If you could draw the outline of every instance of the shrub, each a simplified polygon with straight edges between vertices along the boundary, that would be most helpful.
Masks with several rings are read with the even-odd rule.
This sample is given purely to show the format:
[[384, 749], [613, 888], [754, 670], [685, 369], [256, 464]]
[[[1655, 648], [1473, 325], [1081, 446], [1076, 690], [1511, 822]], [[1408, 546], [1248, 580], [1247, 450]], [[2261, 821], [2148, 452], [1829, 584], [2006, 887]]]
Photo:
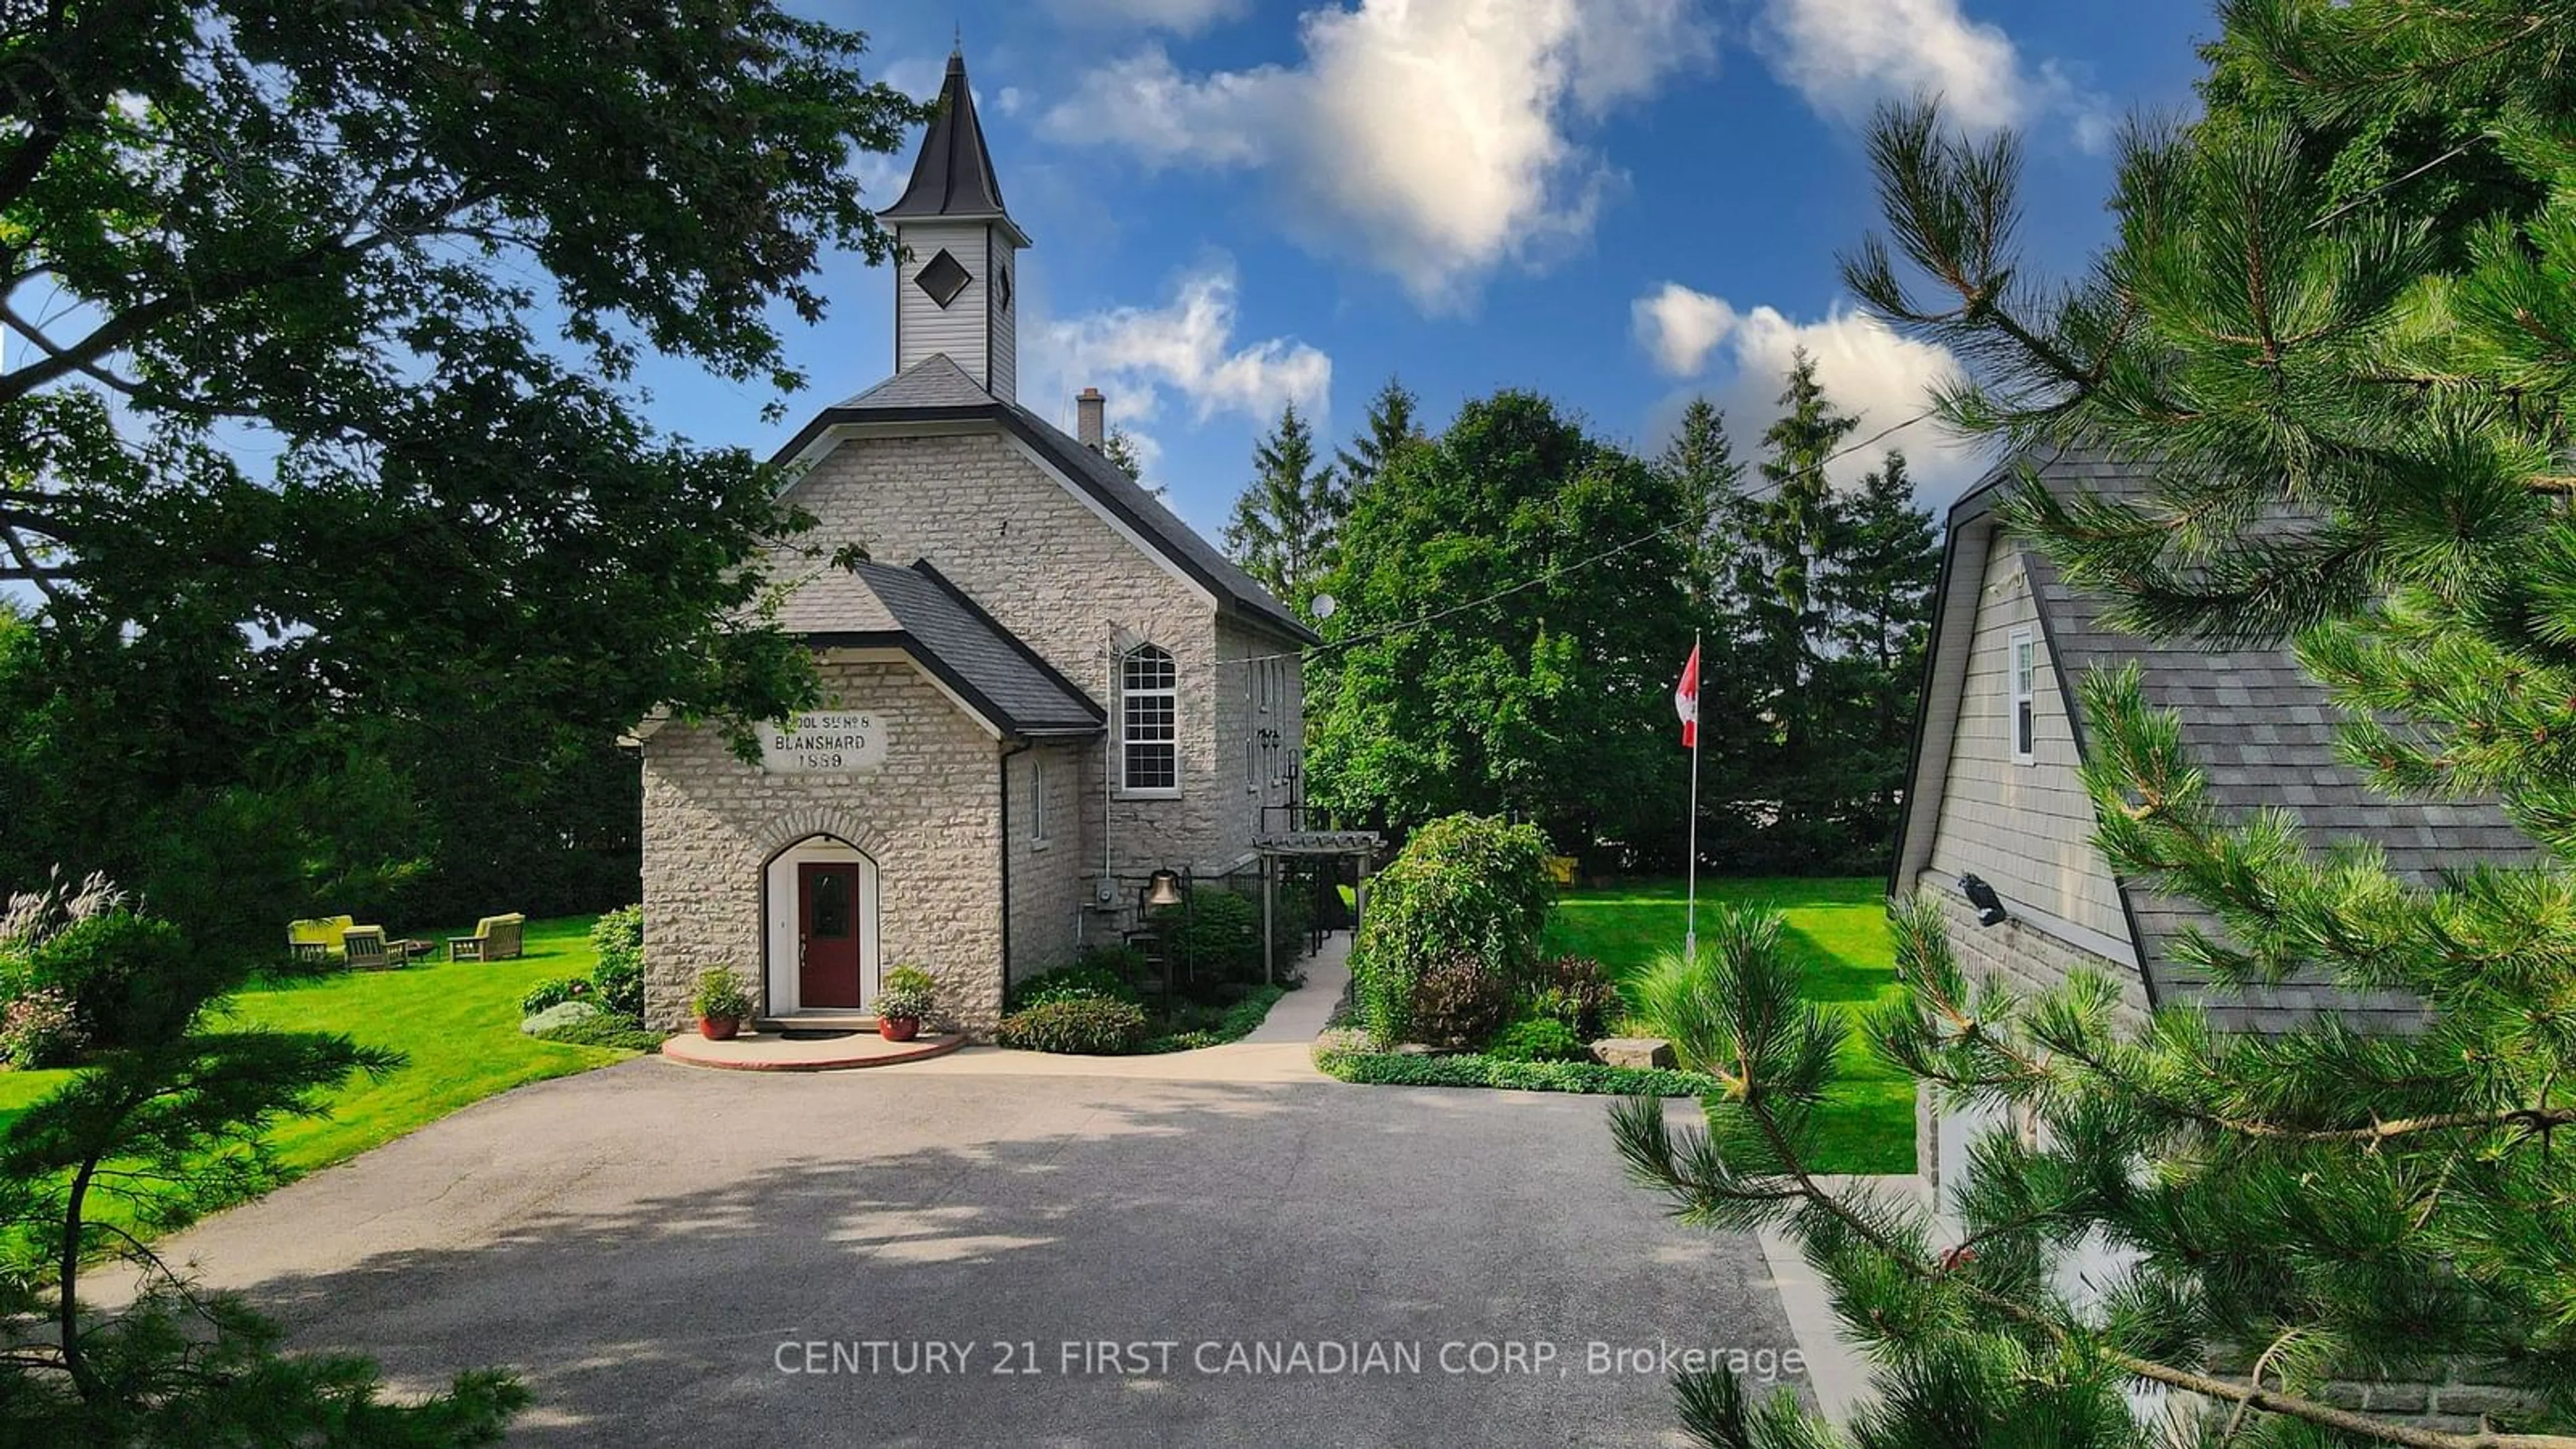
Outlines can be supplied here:
[[599, 961], [589, 978], [600, 1002], [606, 1011], [640, 1020], [643, 1009], [643, 919], [640, 905], [630, 905], [601, 915], [589, 935]]
[[1509, 825], [1492, 818], [1458, 814], [1423, 826], [1372, 884], [1366, 915], [1352, 957], [1354, 997], [1363, 1026], [1381, 1043], [1416, 1037], [1417, 982], [1434, 964], [1464, 957], [1479, 964], [1505, 988], [1523, 977], [1536, 958], [1537, 943], [1553, 898], [1544, 867], [1548, 844], [1535, 825]]
[[1416, 1038], [1431, 1045], [1456, 1050], [1475, 1048], [1493, 1035], [1509, 1016], [1510, 992], [1503, 980], [1485, 962], [1460, 952], [1433, 963], [1421, 973], [1415, 984], [1411, 1018]]
[[36, 988], [0, 1009], [0, 1065], [27, 1070], [67, 1065], [85, 1044], [88, 1037], [75, 1016], [70, 999], [57, 988]]
[[1433, 1056], [1351, 1051], [1318, 1051], [1315, 1059], [1319, 1070], [1343, 1082], [1414, 1086], [1465, 1087], [1631, 1096], [1705, 1098], [1722, 1092], [1724, 1085], [1712, 1077], [1688, 1071], [1613, 1066], [1596, 1062], [1512, 1062], [1475, 1054]]
[[646, 1028], [639, 1018], [611, 1013], [602, 1013], [572, 1024], [551, 1028], [538, 1034], [538, 1040], [641, 1051], [657, 1051], [666, 1034]]
[[1575, 955], [1562, 955], [1540, 962], [1533, 972], [1529, 997], [1532, 1014], [1554, 1016], [1585, 1042], [1611, 1034], [1610, 1029], [1626, 1007], [1614, 977], [1597, 959]]
[[1139, 999], [1132, 982], [1147, 969], [1142, 953], [1124, 946], [1102, 946], [1085, 951], [1072, 965], [1041, 973], [1011, 985], [1009, 1008], [1014, 1011], [1052, 1001], [1079, 999], [1102, 999], [1135, 1002]]
[[120, 908], [74, 921], [23, 951], [13, 995], [49, 988], [62, 994], [90, 1045], [120, 1047], [174, 1039], [186, 1030], [201, 1005], [220, 990], [222, 973], [211, 958], [194, 951], [176, 925]]
[[1064, 1054], [1117, 1055], [1133, 1052], [1145, 1041], [1148, 1020], [1142, 1007], [1129, 1002], [1097, 998], [1058, 999], [1030, 1007], [1002, 1019], [996, 1039], [1004, 1047]]
[[1587, 1041], [1563, 1021], [1553, 1016], [1533, 1016], [1511, 1023], [1493, 1038], [1483, 1054], [1495, 1060], [1514, 1062], [1553, 1062], [1582, 1060], [1588, 1058]]
[[876, 1013], [882, 1019], [919, 1021], [928, 1018], [936, 1008], [936, 980], [919, 966], [899, 965], [889, 971], [881, 985], [876, 1001]]
[[596, 990], [592, 979], [583, 977], [564, 977], [543, 982], [526, 992], [520, 1000], [521, 1016], [531, 1016], [567, 1001], [592, 999]]
[[1186, 971], [1192, 980], [1210, 982], [1257, 982], [1263, 978], [1263, 960], [1260, 909], [1256, 900], [1221, 887], [1196, 886], [1187, 905], [1165, 907], [1154, 913], [1154, 924], [1162, 932], [1176, 974]]
[[1146, 1054], [1191, 1050], [1234, 1042], [1256, 1030], [1276, 1003], [1287, 993], [1284, 987], [1269, 985], [1255, 987], [1233, 1004], [1216, 1011], [1212, 1023], [1172, 1030], [1144, 1042], [1139, 1050]]
[[740, 975], [729, 967], [720, 966], [701, 972], [692, 1000], [692, 1014], [700, 1018], [729, 1019], [739, 1020], [751, 1015], [753, 1007], [751, 998]]

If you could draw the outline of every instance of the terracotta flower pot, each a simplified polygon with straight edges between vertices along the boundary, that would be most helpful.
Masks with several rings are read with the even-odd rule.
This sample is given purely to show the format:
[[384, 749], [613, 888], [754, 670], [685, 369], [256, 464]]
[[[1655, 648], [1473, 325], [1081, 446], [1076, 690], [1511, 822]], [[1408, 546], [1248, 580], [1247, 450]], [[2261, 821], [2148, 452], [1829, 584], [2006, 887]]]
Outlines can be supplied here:
[[880, 1019], [879, 1029], [882, 1039], [897, 1042], [907, 1042], [915, 1039], [921, 1026], [918, 1018], [885, 1017]]
[[739, 1020], [731, 1017], [700, 1017], [698, 1024], [701, 1035], [707, 1040], [723, 1041], [735, 1038], [739, 1030]]

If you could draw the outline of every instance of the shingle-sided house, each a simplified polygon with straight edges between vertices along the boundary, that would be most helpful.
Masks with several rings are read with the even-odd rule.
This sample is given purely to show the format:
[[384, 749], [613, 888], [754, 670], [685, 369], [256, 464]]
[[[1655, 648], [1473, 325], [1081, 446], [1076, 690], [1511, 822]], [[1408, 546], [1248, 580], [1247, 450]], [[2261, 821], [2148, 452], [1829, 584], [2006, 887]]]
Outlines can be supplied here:
[[1161, 868], [1218, 876], [1251, 862], [1264, 807], [1283, 804], [1303, 744], [1298, 652], [1315, 639], [1290, 611], [1100, 454], [1101, 403], [1086, 391], [1075, 438], [1017, 399], [1014, 267], [1028, 240], [1006, 211], [959, 57], [954, 56], [906, 193], [880, 213], [907, 249], [896, 270], [894, 376], [812, 417], [778, 454], [791, 467], [788, 500], [821, 521], [799, 544], [865, 552], [854, 570], [803, 557], [775, 570], [795, 584], [778, 617], [817, 652], [825, 706], [766, 732], [762, 764], [741, 763], [716, 730], [667, 719], [643, 727], [643, 849], [648, 1013], [657, 1024], [677, 1025], [699, 972], [726, 964], [750, 977], [763, 1016], [864, 1013], [888, 967], [919, 963], [942, 983], [944, 1017], [980, 1036], [994, 1027], [1007, 981], [1055, 966], [1132, 924], [1142, 879]]
[[[2475, 859], [2521, 859], [2530, 847], [2493, 805], [2397, 802], [2372, 792], [2332, 749], [2339, 711], [2283, 648], [2210, 652], [2184, 644], [2157, 644], [2108, 629], [2101, 600], [2068, 587], [2042, 555], [2001, 531], [1993, 508], [2019, 479], [2018, 465], [2003, 468], [1952, 507], [1917, 736], [1890, 889], [1898, 897], [1926, 890], [1945, 907], [1952, 942], [1973, 978], [1999, 974], [2022, 989], [2046, 988], [2085, 964], [2115, 979], [2133, 1018], [2159, 1003], [2197, 1002], [2220, 1028], [2262, 1032], [2330, 1011], [2365, 1029], [2404, 1030], [2416, 1013], [2409, 999], [2296, 981], [2250, 995], [2223, 991], [2173, 959], [2167, 946], [2186, 925], [2218, 929], [2196, 906], [2151, 895], [2120, 880], [2092, 847], [2093, 814], [2076, 773], [2086, 746], [2075, 690], [2089, 669], [2138, 663], [2150, 703], [2180, 712], [2185, 738], [2222, 811], [2287, 808], [2317, 843], [2358, 839], [2378, 843], [2395, 870], [2420, 880]], [[2140, 497], [2152, 477], [2143, 466], [2061, 452], [2036, 462], [2048, 485]], [[1955, 1178], [1976, 1122], [1925, 1116], [1922, 1168], [1939, 1183]], [[1971, 875], [1991, 885], [2009, 919], [1983, 927], [1960, 886]]]

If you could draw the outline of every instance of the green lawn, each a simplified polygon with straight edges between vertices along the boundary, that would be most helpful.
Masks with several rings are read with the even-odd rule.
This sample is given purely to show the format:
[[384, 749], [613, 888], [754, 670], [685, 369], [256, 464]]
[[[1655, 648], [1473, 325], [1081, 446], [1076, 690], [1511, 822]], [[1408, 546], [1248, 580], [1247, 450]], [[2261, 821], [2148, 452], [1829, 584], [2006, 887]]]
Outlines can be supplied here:
[[[328, 1117], [285, 1123], [269, 1138], [289, 1178], [350, 1158], [497, 1092], [624, 1059], [634, 1053], [537, 1041], [518, 1032], [518, 998], [542, 979], [589, 973], [596, 961], [588, 939], [591, 917], [528, 922], [522, 959], [489, 964], [440, 962], [394, 971], [340, 973], [259, 984], [236, 996], [224, 1020], [212, 1024], [343, 1033], [360, 1042], [405, 1052], [408, 1065], [378, 1081], [359, 1080], [338, 1094]], [[0, 1072], [0, 1128], [71, 1075], [68, 1071]], [[420, 933], [443, 942], [445, 933]]]
[[[1810, 998], [1850, 1012], [1895, 993], [1892, 939], [1885, 916], [1884, 883], [1873, 879], [1702, 880], [1700, 901], [1761, 905], [1780, 912], [1787, 924], [1786, 941], [1805, 959]], [[1845, 1044], [1841, 1087], [1820, 1116], [1823, 1144], [1818, 1170], [1839, 1173], [1904, 1173], [1916, 1170], [1913, 1080], [1882, 1065], [1856, 1037]], [[1634, 884], [1606, 890], [1570, 892], [1561, 897], [1547, 932], [1551, 949], [1595, 957], [1629, 980], [1661, 950], [1681, 947], [1685, 925], [1684, 886], [1678, 881]]]

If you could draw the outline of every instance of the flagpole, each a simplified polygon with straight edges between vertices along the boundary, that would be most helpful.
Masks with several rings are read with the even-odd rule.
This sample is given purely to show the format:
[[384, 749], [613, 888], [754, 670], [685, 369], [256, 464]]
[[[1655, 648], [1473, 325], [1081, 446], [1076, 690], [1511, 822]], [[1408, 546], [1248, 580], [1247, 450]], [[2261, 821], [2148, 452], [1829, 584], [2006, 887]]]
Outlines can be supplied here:
[[[1691, 705], [1692, 711], [1690, 789], [1686, 877], [1686, 929], [1685, 950], [1686, 958], [1696, 958], [1696, 917], [1695, 913], [1697, 794], [1699, 780], [1700, 722], [1699, 696], [1704, 681], [1695, 681], [1700, 687], [1694, 689]], [[1699, 631], [1695, 629], [1693, 661], [1700, 660], [1701, 639]]]

